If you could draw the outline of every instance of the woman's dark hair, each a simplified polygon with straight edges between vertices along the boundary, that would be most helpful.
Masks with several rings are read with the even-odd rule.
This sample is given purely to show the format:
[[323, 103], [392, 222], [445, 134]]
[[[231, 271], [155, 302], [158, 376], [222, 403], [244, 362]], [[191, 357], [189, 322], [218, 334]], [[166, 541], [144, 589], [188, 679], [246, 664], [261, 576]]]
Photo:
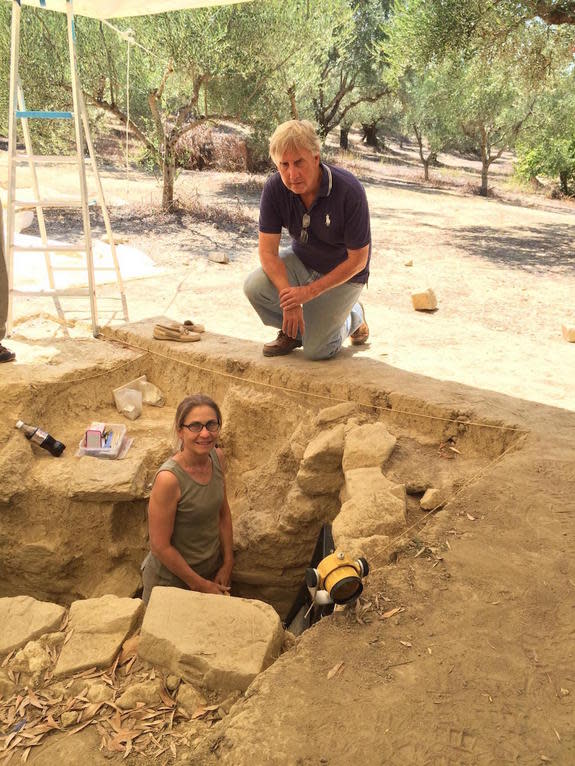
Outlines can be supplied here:
[[184, 398], [179, 404], [176, 411], [174, 423], [174, 428], [176, 432], [181, 428], [187, 416], [192, 409], [199, 406], [208, 406], [212, 408], [216, 414], [219, 425], [222, 426], [222, 418], [220, 409], [216, 402], [210, 397], [202, 393], [198, 393]]

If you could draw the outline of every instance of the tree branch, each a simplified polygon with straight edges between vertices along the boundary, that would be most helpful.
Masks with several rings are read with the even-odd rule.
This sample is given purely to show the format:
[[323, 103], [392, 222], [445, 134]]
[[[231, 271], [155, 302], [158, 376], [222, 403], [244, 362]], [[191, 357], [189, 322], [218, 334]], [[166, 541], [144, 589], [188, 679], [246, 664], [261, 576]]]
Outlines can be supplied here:
[[568, 24], [575, 25], [575, 2], [568, 0], [557, 2], [553, 0], [537, 0], [534, 4], [534, 14], [538, 16], [547, 23], [555, 25]]

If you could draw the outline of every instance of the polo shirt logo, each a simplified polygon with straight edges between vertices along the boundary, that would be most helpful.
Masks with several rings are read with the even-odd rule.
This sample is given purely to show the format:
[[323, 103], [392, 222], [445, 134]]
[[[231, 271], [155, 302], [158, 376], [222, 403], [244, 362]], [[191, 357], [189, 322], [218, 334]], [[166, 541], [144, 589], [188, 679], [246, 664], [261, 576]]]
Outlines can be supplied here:
[[329, 227], [331, 223], [330, 217], [329, 214], [326, 214], [325, 219], [325, 223], [326, 227]]

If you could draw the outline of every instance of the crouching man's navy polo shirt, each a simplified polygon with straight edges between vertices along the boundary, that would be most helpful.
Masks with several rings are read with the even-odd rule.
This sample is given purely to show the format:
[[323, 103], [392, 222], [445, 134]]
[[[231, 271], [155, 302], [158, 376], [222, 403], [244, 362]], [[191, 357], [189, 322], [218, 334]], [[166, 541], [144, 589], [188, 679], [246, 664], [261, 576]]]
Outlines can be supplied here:
[[[285, 227], [292, 238], [292, 249], [305, 266], [320, 273], [325, 274], [347, 259], [347, 249], [355, 250], [370, 244], [368, 260], [364, 269], [348, 281], [364, 284], [368, 281], [371, 250], [370, 218], [365, 190], [359, 181], [347, 170], [321, 163], [322, 179], [318, 195], [311, 208], [307, 211], [300, 197], [284, 185], [278, 172], [274, 173], [267, 181], [263, 189], [260, 206], [259, 229], [262, 233], [279, 234]], [[310, 217], [307, 242], [302, 242], [303, 217], [307, 212]]]

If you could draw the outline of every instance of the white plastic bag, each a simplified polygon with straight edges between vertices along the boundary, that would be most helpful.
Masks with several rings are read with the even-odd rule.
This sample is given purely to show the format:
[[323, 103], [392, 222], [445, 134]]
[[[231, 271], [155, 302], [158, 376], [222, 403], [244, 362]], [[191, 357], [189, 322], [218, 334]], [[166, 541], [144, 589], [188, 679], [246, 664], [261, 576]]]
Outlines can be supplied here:
[[117, 410], [126, 417], [131, 420], [135, 420], [142, 414], [143, 400], [142, 392], [131, 388], [119, 388], [114, 391], [114, 397]]

